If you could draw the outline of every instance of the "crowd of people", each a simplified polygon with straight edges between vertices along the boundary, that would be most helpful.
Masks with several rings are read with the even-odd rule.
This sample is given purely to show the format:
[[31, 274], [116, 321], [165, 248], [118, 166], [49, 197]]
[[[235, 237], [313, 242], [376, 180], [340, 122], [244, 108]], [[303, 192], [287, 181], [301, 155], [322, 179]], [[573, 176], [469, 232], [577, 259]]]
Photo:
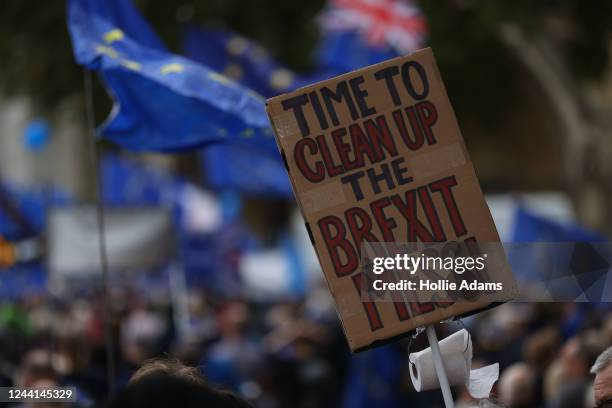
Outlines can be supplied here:
[[[0, 381], [2, 386], [73, 386], [77, 390], [78, 406], [93, 406], [106, 400], [110, 389], [115, 393], [125, 388], [136, 371], [151, 358], [173, 358], [189, 367], [195, 367], [209, 386], [229, 391], [256, 407], [443, 407], [440, 391], [417, 393], [413, 390], [408, 369], [408, 351], [417, 351], [427, 346], [425, 336], [409, 337], [393, 344], [352, 355], [348, 349], [331, 299], [324, 285], [312, 290], [303, 299], [269, 303], [232, 298], [215, 298], [203, 290], [190, 289], [184, 300], [186, 317], [177, 312], [176, 304], [165, 290], [147, 291], [123, 285], [111, 288], [107, 305], [100, 296], [54, 298], [40, 295], [25, 297], [0, 306]], [[499, 361], [501, 373], [490, 400], [510, 408], [591, 408], [594, 404], [591, 368], [600, 354], [612, 344], [612, 307], [607, 304], [579, 303], [509, 303], [483, 313], [437, 326], [440, 339], [464, 327], [470, 332], [474, 345], [474, 367]], [[457, 407], [479, 406], [464, 387], [454, 387]], [[109, 351], [113, 357], [113, 379], [108, 376]], [[104, 321], [105, 305], [109, 306], [110, 320]]]

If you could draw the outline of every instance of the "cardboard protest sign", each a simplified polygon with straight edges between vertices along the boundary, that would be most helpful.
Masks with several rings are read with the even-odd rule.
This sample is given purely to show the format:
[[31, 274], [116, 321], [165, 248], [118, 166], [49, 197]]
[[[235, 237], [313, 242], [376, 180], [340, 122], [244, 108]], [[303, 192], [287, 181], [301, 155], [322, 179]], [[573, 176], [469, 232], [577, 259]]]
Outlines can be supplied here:
[[499, 237], [481, 190], [431, 50], [427, 48], [405, 57], [397, 58], [306, 87], [268, 100], [267, 108], [296, 196], [339, 313], [351, 350], [358, 351], [423, 326], [486, 307], [491, 302], [385, 303], [363, 302], [360, 294], [363, 281], [360, 254], [362, 242], [435, 242], [458, 241], [499, 242]]

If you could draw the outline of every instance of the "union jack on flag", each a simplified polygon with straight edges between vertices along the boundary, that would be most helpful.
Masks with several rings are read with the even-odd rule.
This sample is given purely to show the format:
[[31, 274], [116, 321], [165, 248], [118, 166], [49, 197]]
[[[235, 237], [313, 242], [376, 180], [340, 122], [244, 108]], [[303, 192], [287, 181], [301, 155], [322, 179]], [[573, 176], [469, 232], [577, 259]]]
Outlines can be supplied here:
[[369, 45], [381, 47], [387, 45], [394, 47], [398, 52], [405, 53], [410, 52], [423, 46], [427, 29], [426, 21], [419, 9], [411, 0], [329, 0], [330, 6], [319, 18], [323, 28], [331, 31], [344, 30], [356, 30], [361, 33]]

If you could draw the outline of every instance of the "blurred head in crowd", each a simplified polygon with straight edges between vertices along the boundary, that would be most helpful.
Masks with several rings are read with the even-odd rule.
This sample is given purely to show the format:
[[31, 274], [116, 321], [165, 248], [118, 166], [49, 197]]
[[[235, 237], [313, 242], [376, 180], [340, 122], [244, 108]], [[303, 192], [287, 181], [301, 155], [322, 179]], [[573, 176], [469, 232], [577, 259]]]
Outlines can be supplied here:
[[149, 360], [133, 375], [127, 388], [110, 402], [109, 406], [114, 408], [165, 407], [174, 406], [184, 408], [202, 408], [206, 407], [233, 408], [249, 407], [249, 404], [232, 393], [216, 390], [207, 385], [199, 373], [198, 368], [188, 367], [176, 360]]
[[167, 328], [166, 323], [160, 316], [145, 309], [137, 309], [129, 314], [126, 320], [122, 323], [121, 332], [121, 349], [124, 357], [128, 363], [134, 366], [138, 366], [148, 359], [153, 357], [158, 354], [162, 339]]
[[58, 375], [52, 364], [50, 352], [43, 349], [35, 349], [26, 354], [22, 361], [15, 383], [20, 387], [41, 387], [57, 385]]
[[544, 395], [552, 408], [558, 408], [582, 406], [588, 393], [589, 385], [587, 378], [589, 368], [597, 356], [605, 347], [605, 338], [600, 331], [590, 329], [569, 339], [561, 349], [559, 356], [547, 369], [544, 378]]
[[560, 359], [565, 377], [567, 381], [578, 380], [583, 379], [588, 373], [590, 368], [598, 354], [605, 348], [601, 337], [598, 332], [588, 331], [572, 338], [566, 342], [561, 351]]
[[204, 385], [205, 383], [204, 379], [197, 368], [184, 365], [180, 361], [173, 359], [151, 359], [144, 362], [144, 364], [130, 377], [129, 385], [135, 384], [144, 379], [152, 377], [169, 377], [178, 378], [192, 383], [196, 385]]
[[546, 371], [544, 378], [543, 390], [544, 396], [547, 401], [551, 401], [556, 398], [557, 394], [558, 396], [563, 385], [566, 380], [564, 370], [561, 361], [557, 360], [550, 365]]
[[[26, 354], [22, 362], [15, 381], [16, 387], [49, 388], [55, 388], [59, 386], [59, 376], [52, 364], [50, 351], [42, 349], [35, 349]], [[23, 406], [26, 407], [49, 408], [59, 406], [55, 403], [28, 403]]]
[[536, 386], [536, 376], [534, 371], [531, 367], [524, 363], [515, 363], [507, 368], [503, 373], [499, 382], [499, 393], [500, 401], [512, 408], [531, 408], [535, 398]]
[[595, 402], [595, 407], [600, 408], [608, 408], [612, 407], [612, 346], [604, 351], [596, 360], [595, 363], [591, 369], [591, 373], [595, 374], [595, 378], [593, 386], [593, 390]]
[[539, 372], [543, 372], [554, 359], [561, 339], [557, 329], [551, 326], [549, 326], [539, 330], [526, 339], [523, 349], [524, 360]]
[[239, 301], [229, 302], [218, 310], [218, 320], [219, 330], [222, 336], [228, 338], [234, 338], [239, 337], [242, 335], [249, 318], [249, 311], [248, 307], [245, 303]]
[[612, 314], [610, 314], [605, 320], [603, 324], [603, 330], [602, 330], [604, 337], [604, 342], [605, 340], [607, 344], [612, 344]]
[[478, 404], [478, 408], [505, 408], [505, 406], [501, 404], [488, 399], [482, 399], [484, 400], [480, 400]]
[[532, 304], [516, 304], [503, 305], [506, 307], [493, 309], [491, 312], [490, 318], [486, 320], [486, 324], [480, 325], [476, 334], [479, 345], [483, 349], [489, 351], [498, 351], [502, 350], [510, 344], [514, 339], [519, 338], [525, 333], [529, 324], [533, 317], [534, 312]]

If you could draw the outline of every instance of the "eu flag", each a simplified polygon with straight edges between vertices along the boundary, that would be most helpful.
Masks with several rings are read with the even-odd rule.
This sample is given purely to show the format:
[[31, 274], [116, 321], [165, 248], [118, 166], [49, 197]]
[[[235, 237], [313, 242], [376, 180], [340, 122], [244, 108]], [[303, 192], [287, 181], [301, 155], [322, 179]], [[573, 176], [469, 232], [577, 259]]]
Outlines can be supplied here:
[[291, 185], [282, 161], [279, 157], [249, 147], [234, 145], [218, 144], [205, 148], [202, 152], [202, 156], [204, 168], [204, 173], [210, 187], [218, 191], [228, 190], [235, 191], [248, 196], [265, 197], [272, 197], [290, 200], [293, 196]]
[[102, 183], [102, 196], [105, 204], [113, 207], [130, 206], [160, 206], [176, 209], [181, 190], [185, 186], [186, 182], [174, 175], [161, 169], [113, 155], [109, 155], [104, 157], [101, 163]]
[[[234, 80], [267, 96], [271, 96], [304, 84], [306, 80], [275, 61], [266, 50], [256, 43], [228, 30], [187, 26], [184, 30], [183, 48], [188, 57], [204, 64], [230, 77]], [[293, 197], [290, 183], [280, 156], [252, 146], [241, 146], [234, 144], [218, 144], [204, 148], [201, 153], [204, 173], [209, 186], [218, 191], [231, 190], [250, 196], [271, 197], [289, 199]]]
[[306, 83], [294, 72], [278, 63], [265, 48], [254, 41], [225, 29], [219, 29], [199, 27], [189, 25], [183, 28], [183, 48], [186, 56], [196, 61], [206, 65], [267, 97], [287, 92]]
[[278, 155], [265, 111], [263, 97], [211, 69], [186, 58], [167, 52], [155, 35], [128, 0], [68, 0], [68, 22], [76, 61], [87, 68], [99, 72], [115, 102], [114, 109], [99, 131], [106, 138], [130, 150], [145, 150], [168, 151], [186, 149], [218, 142], [228, 142], [257, 146]]
[[[309, 74], [299, 75], [276, 61], [266, 49], [256, 42], [226, 29], [186, 25], [183, 30], [183, 49], [187, 57], [206, 65], [242, 84], [266, 96], [272, 96], [358, 68], [393, 57], [398, 55], [388, 47], [371, 48], [360, 39], [355, 31], [326, 32], [318, 47], [320, 68]], [[219, 191], [226, 190], [237, 191], [248, 196], [264, 196], [291, 199], [292, 195], [290, 183], [282, 162], [277, 155], [272, 156], [266, 152], [256, 149], [233, 145], [215, 145], [202, 150], [204, 173], [210, 187]]]
[[366, 43], [358, 31], [354, 30], [337, 30], [324, 32], [315, 52], [318, 66], [322, 70], [339, 74], [355, 70], [393, 58], [397, 57], [401, 55], [398, 51], [389, 45], [372, 46]]
[[192, 25], [186, 25], [183, 30], [183, 48], [186, 56], [208, 66], [267, 97], [270, 97], [289, 92], [306, 85], [330, 78], [341, 73], [336, 70], [322, 70], [318, 69], [313, 72], [305, 74], [296, 73], [273, 58], [270, 52], [255, 41], [244, 37], [227, 29], [204, 27], [196, 27]]
[[575, 223], [561, 223], [532, 212], [521, 206], [516, 210], [515, 223], [514, 244], [506, 245], [506, 251], [510, 264], [519, 285], [525, 293], [535, 293], [543, 299], [555, 301], [583, 301], [596, 302], [609, 300], [605, 288], [612, 286], [612, 280], [609, 276], [611, 253], [606, 237], [596, 232], [586, 229]]
[[15, 241], [38, 234], [44, 229], [46, 222], [46, 216], [48, 208], [58, 206], [63, 206], [71, 204], [73, 200], [69, 194], [57, 187], [51, 186], [25, 187], [16, 185], [4, 180], [0, 180], [0, 237], [3, 237], [10, 241]]
[[606, 237], [596, 232], [587, 229], [575, 223], [562, 223], [555, 221], [534, 213], [522, 206], [520, 206], [516, 209], [513, 242], [603, 242], [607, 241]]

